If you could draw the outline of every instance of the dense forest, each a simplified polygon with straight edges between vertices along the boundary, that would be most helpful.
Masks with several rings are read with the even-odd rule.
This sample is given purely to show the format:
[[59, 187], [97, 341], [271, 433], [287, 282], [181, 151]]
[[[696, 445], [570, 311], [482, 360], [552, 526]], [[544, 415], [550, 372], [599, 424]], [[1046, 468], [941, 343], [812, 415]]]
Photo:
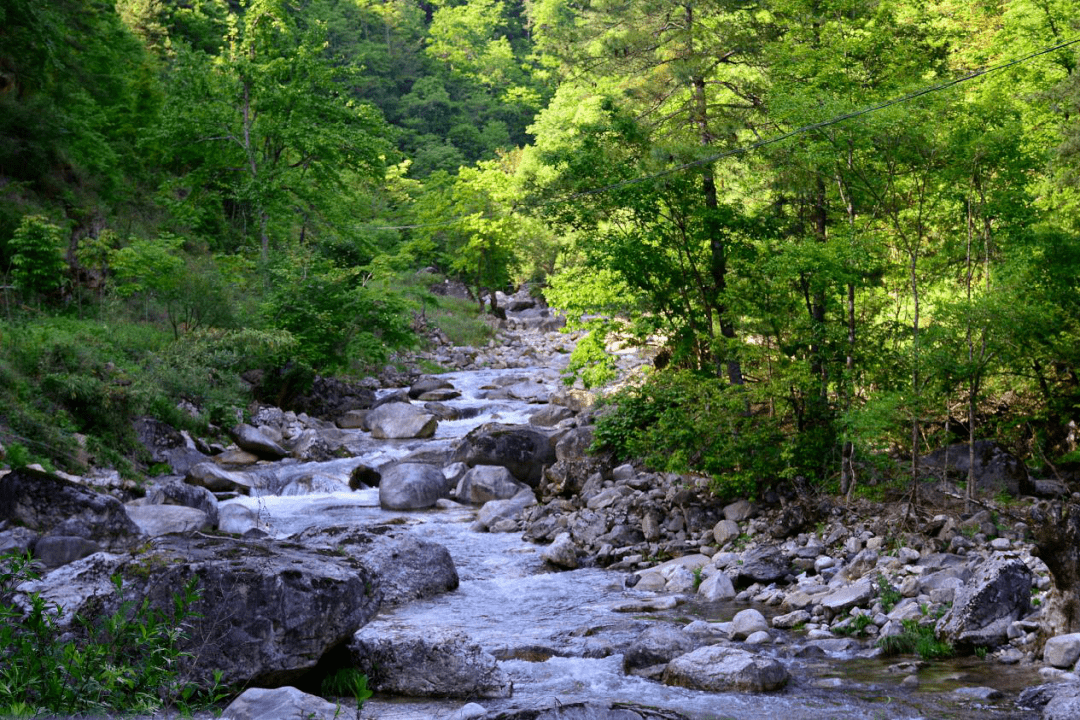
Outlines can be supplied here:
[[10, 463], [35, 459], [74, 469], [90, 461], [139, 472], [129, 421], [149, 413], [181, 426], [233, 423], [247, 391], [239, 374], [262, 368], [264, 384], [301, 383], [315, 373], [363, 374], [418, 342], [416, 311], [448, 304], [428, 291], [441, 278], [460, 279], [477, 297], [527, 282], [590, 334], [574, 352], [572, 367], [586, 385], [611, 378], [607, 341], [660, 343], [656, 373], [621, 396], [620, 410], [598, 428], [599, 443], [662, 468], [706, 472], [723, 494], [754, 494], [774, 482], [801, 480], [846, 492], [898, 475], [919, 477], [918, 455], [957, 440], [993, 437], [1050, 475], [1080, 458], [1073, 443], [1080, 390], [1080, 93], [1077, 14], [1068, 0], [687, 0], [669, 3], [627, 0], [4, 0], [0, 9], [0, 436]]

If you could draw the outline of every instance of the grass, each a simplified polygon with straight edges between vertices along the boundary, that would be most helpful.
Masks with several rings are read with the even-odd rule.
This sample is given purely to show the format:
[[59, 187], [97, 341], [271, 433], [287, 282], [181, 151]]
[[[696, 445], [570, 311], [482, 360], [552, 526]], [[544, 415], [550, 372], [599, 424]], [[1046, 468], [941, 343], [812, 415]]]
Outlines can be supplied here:
[[877, 641], [876, 646], [882, 649], [885, 655], [917, 654], [922, 658], [928, 660], [949, 658], [954, 654], [954, 649], [951, 644], [937, 639], [932, 626], [920, 625], [916, 620], [906, 620], [902, 622], [903, 630], [900, 634], [883, 637]]

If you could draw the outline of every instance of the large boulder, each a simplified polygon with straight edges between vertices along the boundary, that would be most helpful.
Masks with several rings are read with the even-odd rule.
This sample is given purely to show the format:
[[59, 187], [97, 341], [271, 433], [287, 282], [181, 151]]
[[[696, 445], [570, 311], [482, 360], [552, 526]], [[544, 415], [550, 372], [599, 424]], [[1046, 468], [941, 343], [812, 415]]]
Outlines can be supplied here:
[[712, 692], [762, 692], [780, 689], [788, 682], [789, 674], [785, 667], [776, 660], [759, 656], [739, 649], [716, 645], [703, 647], [673, 659], [666, 668], [663, 677], [665, 684]]
[[534, 488], [538, 486], [543, 476], [544, 467], [555, 462], [555, 450], [551, 436], [531, 426], [488, 423], [470, 432], [458, 445], [452, 459], [472, 466], [483, 465], [495, 465], [505, 467], [519, 480]]
[[623, 651], [624, 670], [628, 670], [658, 665], [668, 662], [677, 657], [692, 651], [696, 645], [693, 637], [680, 627], [664, 623], [650, 625]]
[[349, 644], [354, 664], [368, 676], [368, 686], [375, 691], [412, 697], [489, 698], [506, 698], [512, 695], [512, 683], [509, 677], [498, 665], [495, 658], [460, 633], [439, 628], [403, 629], [380, 626], [358, 630]]
[[425, 376], [416, 380], [410, 387], [408, 391], [408, 396], [413, 399], [417, 399], [428, 393], [439, 390], [446, 390], [453, 389], [453, 385], [449, 381], [444, 378], [433, 376]]
[[1008, 628], [1011, 623], [1027, 614], [1030, 608], [1032, 573], [1025, 563], [1019, 558], [996, 554], [979, 564], [969, 582], [956, 592], [952, 606], [937, 623], [936, 632], [939, 638], [962, 648], [994, 647], [1006, 641]]
[[476, 504], [481, 504], [494, 500], [506, 500], [515, 496], [523, 490], [532, 492], [528, 486], [515, 479], [507, 468], [499, 466], [478, 465], [468, 470], [458, 484], [456, 496], [458, 501]]
[[458, 573], [449, 552], [444, 546], [406, 534], [395, 534], [387, 527], [368, 528], [374, 532], [366, 532], [355, 528], [334, 526], [307, 530], [289, 538], [307, 547], [325, 548], [351, 557], [364, 566], [377, 581], [382, 594], [384, 607], [431, 597], [457, 589], [459, 582]]
[[785, 578], [790, 572], [789, 561], [778, 546], [767, 545], [744, 552], [742, 565], [738, 566], [738, 574], [736, 585], [744, 587], [754, 583], [771, 583]]
[[230, 436], [239, 448], [253, 454], [262, 459], [269, 460], [278, 460], [288, 456], [288, 452], [258, 428], [245, 423], [240, 423], [230, 430]]
[[311, 670], [327, 652], [345, 642], [376, 613], [382, 599], [376, 578], [360, 563], [350, 557], [333, 556], [292, 543], [262, 540], [246, 541], [225, 537], [167, 535], [152, 540], [143, 553], [119, 556], [102, 552], [64, 566], [21, 588], [25, 592], [37, 591], [64, 608], [63, 622], [70, 622], [77, 614], [87, 617], [112, 614], [121, 603], [110, 578], [117, 573], [124, 579], [124, 599], [140, 604], [145, 597], [155, 607], [170, 613], [174, 599], [193, 579], [199, 596], [184, 624], [185, 636], [178, 645], [185, 653], [180, 668], [185, 677], [210, 678], [214, 670], [221, 670], [224, 685], [277, 685], [292, 682]]
[[244, 472], [225, 470], [213, 462], [203, 462], [190, 468], [184, 479], [185, 483], [205, 488], [214, 493], [232, 493], [249, 494], [256, 482], [254, 477]]
[[394, 439], [431, 438], [436, 431], [438, 422], [435, 416], [420, 407], [408, 403], [396, 402], [381, 405], [370, 411], [367, 416], [367, 422], [371, 430], [372, 437], [379, 439]]
[[123, 504], [114, 497], [94, 492], [81, 485], [51, 474], [26, 468], [19, 468], [0, 477], [0, 521], [26, 528], [41, 536], [57, 538], [77, 538], [82, 549], [73, 555], [80, 556], [85, 549], [93, 553], [97, 549], [120, 551], [128, 549], [143, 538], [141, 530], [130, 518]]
[[203, 487], [186, 483], [179, 478], [169, 478], [150, 486], [139, 504], [144, 505], [174, 505], [197, 509], [206, 513], [212, 526], [216, 526], [218, 519], [218, 500], [209, 490]]
[[184, 533], [212, 529], [214, 526], [206, 512], [195, 508], [173, 505], [140, 505], [127, 507], [129, 515], [144, 534], [154, 537], [171, 533]]
[[400, 463], [383, 470], [379, 486], [379, 497], [381, 508], [389, 510], [407, 510], [428, 508], [434, 506], [438, 500], [449, 496], [449, 490], [446, 478], [437, 466], [424, 463]]

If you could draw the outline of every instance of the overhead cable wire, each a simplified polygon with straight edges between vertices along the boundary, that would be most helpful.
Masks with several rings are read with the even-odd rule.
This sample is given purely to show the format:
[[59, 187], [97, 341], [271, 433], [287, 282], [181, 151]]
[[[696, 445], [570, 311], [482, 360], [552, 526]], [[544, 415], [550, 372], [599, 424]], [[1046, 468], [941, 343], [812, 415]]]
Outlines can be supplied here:
[[[960, 77], [917, 90], [868, 107], [846, 113], [821, 121], [801, 126], [780, 135], [710, 155], [654, 173], [580, 191], [541, 202], [527, 205], [531, 209], [543, 208], [656, 180], [690, 169], [714, 163], [725, 158], [745, 154], [764, 147], [781, 142], [795, 136], [828, 127], [858, 117], [883, 110], [919, 97], [944, 90], [988, 74], [1018, 65], [1043, 55], [1080, 43], [1080, 38], [1074, 38], [991, 67], [978, 69]], [[469, 213], [448, 220], [409, 225], [376, 227], [375, 230], [395, 230], [418, 229], [456, 225], [478, 213]], [[480, 213], [481, 217], [492, 217], [486, 213]]]

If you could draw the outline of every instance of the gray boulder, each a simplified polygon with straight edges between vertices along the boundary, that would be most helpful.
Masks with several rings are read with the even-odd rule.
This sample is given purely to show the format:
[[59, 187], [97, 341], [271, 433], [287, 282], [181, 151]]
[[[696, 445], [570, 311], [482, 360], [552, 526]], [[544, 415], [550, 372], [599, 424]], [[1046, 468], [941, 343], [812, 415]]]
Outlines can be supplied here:
[[408, 403], [396, 402], [381, 405], [370, 411], [367, 417], [372, 436], [377, 439], [394, 439], [431, 438], [436, 431], [438, 422], [436, 417], [420, 407]]
[[278, 460], [288, 456], [288, 452], [270, 438], [261, 430], [245, 423], [240, 423], [231, 429], [230, 436], [239, 448], [255, 455], [262, 459], [271, 460]]
[[206, 513], [212, 526], [216, 526], [218, 521], [218, 500], [209, 490], [203, 487], [186, 483], [177, 478], [169, 478], [148, 488], [146, 495], [139, 504], [144, 505], [174, 505], [198, 509]]
[[446, 479], [439, 468], [433, 465], [422, 463], [400, 463], [383, 470], [379, 486], [379, 497], [381, 508], [389, 510], [405, 510], [429, 508], [435, 505], [438, 500], [447, 497], [449, 493]]
[[225, 708], [222, 716], [231, 720], [281, 720], [285, 718], [303, 718], [307, 720], [335, 720], [341, 716], [341, 707], [320, 697], [305, 693], [293, 687], [286, 686], [273, 689], [249, 688], [242, 693]]
[[1074, 684], [1063, 684], [1054, 687], [1054, 692], [1052, 697], [1043, 708], [1042, 720], [1076, 720], [1080, 715], [1080, 685]]
[[698, 588], [698, 595], [704, 600], [711, 602], [730, 600], [734, 598], [736, 594], [733, 583], [728, 575], [723, 572], [716, 571], [704, 579]]
[[191, 654], [180, 658], [182, 676], [211, 677], [214, 670], [222, 670], [222, 683], [233, 685], [277, 685], [292, 682], [311, 670], [326, 652], [346, 641], [377, 612], [382, 597], [375, 577], [360, 563], [349, 557], [332, 556], [291, 543], [262, 540], [251, 542], [225, 537], [167, 535], [152, 540], [145, 552], [120, 556], [102, 552], [64, 566], [21, 588], [25, 592], [36, 591], [64, 608], [64, 623], [81, 614], [86, 617], [112, 614], [121, 603], [110, 578], [119, 573], [124, 579], [124, 599], [140, 604], [144, 599], [167, 614], [173, 609], [173, 597], [193, 580], [200, 596], [186, 620], [179, 648]]
[[555, 447], [555, 456], [557, 460], [571, 462], [586, 457], [588, 453], [588, 449], [593, 441], [594, 431], [592, 426], [583, 426], [570, 431], [560, 438]]
[[624, 661], [624, 670], [642, 668], [666, 663], [677, 657], [692, 651], [696, 645], [694, 638], [683, 629], [664, 623], [650, 625], [623, 651]]
[[568, 408], [559, 405], [549, 404], [547, 406], [530, 416], [529, 420], [530, 424], [545, 427], [550, 427], [555, 425], [564, 420], [574, 416], [574, 412]]
[[[59, 477], [27, 468], [19, 468], [0, 477], [0, 521], [24, 527], [40, 535], [59, 537], [79, 538], [97, 545], [99, 549], [118, 551], [130, 548], [142, 539], [142, 532], [129, 516], [123, 504], [114, 497], [94, 492], [81, 485]], [[80, 541], [80, 553], [92, 546]]]
[[517, 519], [525, 508], [538, 504], [533, 490], [527, 487], [511, 498], [503, 500], [493, 500], [485, 503], [477, 514], [476, 523], [479, 529], [490, 529], [501, 521]]
[[255, 485], [255, 479], [247, 473], [224, 470], [213, 462], [206, 462], [195, 465], [190, 469], [185, 477], [185, 483], [205, 488], [213, 493], [232, 493], [248, 494]]
[[446, 379], [435, 376], [425, 376], [420, 378], [409, 387], [408, 392], [408, 396], [413, 399], [418, 399], [424, 394], [439, 390], [449, 389], [453, 389], [453, 385]]
[[760, 611], [753, 609], [746, 609], [737, 613], [733, 618], [731, 622], [731, 627], [729, 633], [732, 640], [743, 640], [754, 633], [768, 630], [769, 624]]
[[578, 566], [576, 547], [569, 533], [564, 532], [557, 535], [553, 542], [541, 550], [541, 558], [546, 562], [557, 567], [573, 569]]
[[534, 488], [538, 486], [542, 478], [544, 466], [555, 462], [555, 448], [549, 435], [531, 426], [488, 423], [470, 432], [459, 444], [451, 460], [464, 462], [470, 466], [485, 465], [495, 465], [505, 467], [519, 480]]
[[526, 485], [515, 479], [507, 468], [500, 466], [478, 465], [467, 471], [460, 481], [457, 487], [456, 498], [461, 502], [466, 502], [474, 504], [481, 504], [494, 500], [506, 500], [515, 496], [523, 490], [531, 493], [531, 489]]
[[758, 656], [746, 651], [723, 646], [706, 646], [672, 660], [664, 671], [663, 680], [665, 684], [713, 692], [762, 692], [780, 689], [788, 682], [789, 674], [785, 667], [773, 659]]
[[189, 437], [165, 423], [149, 417], [135, 419], [133, 426], [138, 440], [148, 452], [150, 461], [154, 463], [166, 463], [178, 474], [186, 473], [193, 465], [206, 460], [207, 456], [200, 451]]
[[1048, 639], [1044, 645], [1043, 660], [1048, 666], [1059, 668], [1072, 668], [1080, 657], [1080, 633], [1063, 634]]
[[410, 534], [397, 534], [383, 527], [372, 533], [348, 527], [312, 528], [289, 538], [307, 547], [327, 548], [351, 557], [365, 567], [376, 580], [382, 593], [384, 607], [431, 597], [457, 589], [460, 577], [448, 550], [442, 545], [417, 538]]
[[743, 554], [743, 564], [738, 567], [738, 585], [749, 585], [757, 582], [764, 583], [775, 582], [784, 578], [790, 573], [789, 561], [778, 547], [769, 545], [750, 550]]
[[355, 666], [368, 676], [368, 686], [375, 691], [412, 697], [487, 698], [506, 698], [512, 695], [512, 683], [508, 675], [498, 666], [495, 658], [460, 633], [437, 628], [409, 630], [381, 626], [377, 628], [364, 628], [355, 634], [348, 646]]
[[992, 648], [1006, 641], [1008, 628], [1012, 622], [1026, 615], [1030, 608], [1032, 574], [1026, 564], [1018, 558], [996, 554], [979, 564], [970, 581], [955, 594], [953, 605], [937, 623], [936, 632], [939, 638], [964, 648], [983, 647]]

